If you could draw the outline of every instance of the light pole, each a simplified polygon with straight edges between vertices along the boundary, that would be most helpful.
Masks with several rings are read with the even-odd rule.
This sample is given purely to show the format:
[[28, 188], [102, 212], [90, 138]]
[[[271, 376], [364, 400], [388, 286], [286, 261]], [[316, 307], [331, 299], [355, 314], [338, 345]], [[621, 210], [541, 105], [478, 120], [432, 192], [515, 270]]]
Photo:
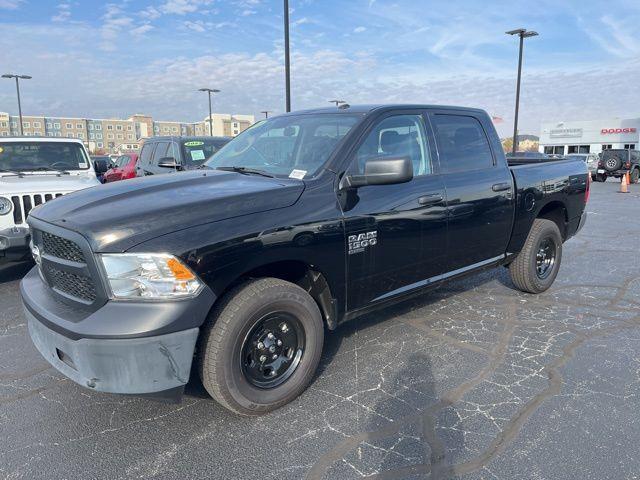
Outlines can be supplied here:
[[265, 116], [265, 119], [267, 119], [269, 115], [269, 113], [273, 113], [270, 111], [261, 111], [261, 114], [262, 112]]
[[206, 92], [208, 93], [209, 113], [210, 136], [213, 136], [212, 117], [212, 108], [211, 97], [211, 93], [218, 93], [221, 91], [217, 89], [204, 88], [200, 88], [199, 91]]
[[519, 54], [517, 80], [516, 95], [515, 109], [514, 130], [512, 152], [514, 156], [516, 152], [518, 144], [517, 138], [518, 128], [519, 103], [521, 79], [522, 62], [523, 52], [524, 38], [532, 37], [538, 35], [538, 33], [534, 31], [528, 31], [525, 29], [516, 29], [505, 33], [509, 35], [519, 35]]
[[6, 78], [8, 79], [15, 78], [18, 106], [19, 115], [20, 131], [20, 135], [23, 136], [23, 124], [22, 117], [21, 104], [19, 84], [19, 80], [22, 79], [26, 80], [33, 78], [28, 75], [6, 74], [2, 74], [2, 78]]
[[333, 100], [329, 100], [329, 103], [334, 103], [336, 106], [337, 108], [340, 104], [344, 104], [347, 102], [343, 100], [339, 100], [335, 99]]
[[286, 108], [286, 112], [291, 112], [291, 101], [290, 68], [290, 53], [289, 30], [289, 4], [288, 0], [284, 0], [284, 25], [285, 59], [285, 82]]

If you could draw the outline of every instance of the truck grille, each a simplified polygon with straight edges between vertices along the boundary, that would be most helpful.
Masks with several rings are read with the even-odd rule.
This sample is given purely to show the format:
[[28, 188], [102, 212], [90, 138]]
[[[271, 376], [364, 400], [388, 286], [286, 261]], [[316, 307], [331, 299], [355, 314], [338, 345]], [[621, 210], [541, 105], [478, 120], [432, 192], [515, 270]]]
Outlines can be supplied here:
[[90, 302], [94, 302], [97, 296], [95, 286], [91, 278], [60, 270], [48, 264], [45, 268], [45, 275], [49, 280], [53, 288], [76, 298]]
[[11, 199], [14, 207], [13, 210], [13, 215], [15, 226], [27, 226], [26, 223], [27, 217], [32, 208], [55, 198], [62, 196], [62, 193], [47, 193], [45, 194], [38, 194], [28, 195], [12, 196]]
[[62, 259], [80, 263], [86, 263], [85, 257], [79, 246], [72, 241], [52, 234], [47, 232], [42, 232], [42, 239], [43, 253]]

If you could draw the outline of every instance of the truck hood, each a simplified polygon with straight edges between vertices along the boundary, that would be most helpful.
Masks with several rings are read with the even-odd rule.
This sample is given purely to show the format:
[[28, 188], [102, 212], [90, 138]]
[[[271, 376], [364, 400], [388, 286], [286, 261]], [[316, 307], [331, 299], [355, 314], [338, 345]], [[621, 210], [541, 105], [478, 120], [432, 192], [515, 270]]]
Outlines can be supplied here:
[[59, 193], [66, 193], [91, 187], [101, 184], [93, 175], [59, 175], [49, 173], [43, 174], [37, 173], [35, 174], [26, 174], [22, 177], [17, 175], [7, 174], [0, 175], [0, 196], [4, 196], [16, 194]]
[[304, 182], [299, 180], [270, 178], [223, 171], [202, 170], [198, 171], [144, 177], [107, 184], [100, 187], [73, 193], [59, 198], [35, 208], [30, 215], [49, 223], [78, 232], [88, 239], [94, 252], [120, 252], [125, 251], [140, 243], [162, 235], [195, 226], [253, 213], [258, 213], [285, 207], [295, 203], [304, 189]]

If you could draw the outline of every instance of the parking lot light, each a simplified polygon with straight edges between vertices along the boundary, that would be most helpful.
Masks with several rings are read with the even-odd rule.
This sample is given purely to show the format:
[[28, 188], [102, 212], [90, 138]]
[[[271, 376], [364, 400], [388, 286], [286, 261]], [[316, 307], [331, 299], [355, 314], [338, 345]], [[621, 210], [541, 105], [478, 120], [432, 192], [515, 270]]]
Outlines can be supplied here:
[[519, 54], [517, 78], [516, 97], [515, 108], [514, 129], [512, 150], [513, 156], [516, 153], [518, 145], [517, 137], [518, 135], [518, 126], [519, 104], [521, 77], [522, 66], [523, 50], [524, 38], [538, 36], [538, 33], [534, 31], [528, 31], [522, 28], [504, 32], [509, 35], [519, 35]]
[[206, 92], [208, 93], [209, 115], [210, 136], [213, 136], [212, 117], [212, 110], [211, 93], [220, 93], [220, 90], [216, 89], [204, 88], [200, 88], [199, 91]]
[[33, 78], [28, 75], [6, 74], [2, 74], [2, 78], [10, 79], [15, 78], [18, 106], [19, 115], [20, 131], [20, 135], [23, 136], [23, 124], [22, 117], [21, 104], [19, 84], [19, 80], [21, 79], [25, 80]]
[[344, 104], [347, 102], [343, 100], [333, 99], [335, 100], [329, 100], [329, 103], [334, 103], [336, 106], [337, 107], [342, 104]]

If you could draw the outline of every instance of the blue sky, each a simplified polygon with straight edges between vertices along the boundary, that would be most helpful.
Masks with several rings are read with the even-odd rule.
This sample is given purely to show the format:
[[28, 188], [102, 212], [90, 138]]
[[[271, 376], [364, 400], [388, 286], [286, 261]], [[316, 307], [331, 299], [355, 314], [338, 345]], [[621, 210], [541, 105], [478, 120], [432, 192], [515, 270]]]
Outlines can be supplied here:
[[[336, 96], [353, 104], [386, 102], [456, 104], [480, 107], [505, 119], [499, 133], [507, 135], [513, 118], [517, 41], [503, 32], [520, 26], [538, 31], [541, 36], [526, 40], [521, 116], [522, 132], [538, 133], [540, 121], [640, 116], [638, 81], [640, 75], [640, 2], [636, 0], [588, 1], [548, 1], [290, 0], [294, 109], [323, 105]], [[134, 113], [148, 113], [159, 119], [191, 121], [202, 119], [207, 113], [206, 96], [195, 90], [206, 85], [223, 91], [215, 98], [214, 111], [257, 114], [266, 109], [277, 113], [283, 110], [282, 0], [125, 0], [108, 3], [96, 1], [0, 0], [0, 70], [33, 75], [23, 86], [23, 113], [96, 117], [126, 117]], [[16, 112], [14, 85], [6, 80], [0, 81], [0, 111]]]

